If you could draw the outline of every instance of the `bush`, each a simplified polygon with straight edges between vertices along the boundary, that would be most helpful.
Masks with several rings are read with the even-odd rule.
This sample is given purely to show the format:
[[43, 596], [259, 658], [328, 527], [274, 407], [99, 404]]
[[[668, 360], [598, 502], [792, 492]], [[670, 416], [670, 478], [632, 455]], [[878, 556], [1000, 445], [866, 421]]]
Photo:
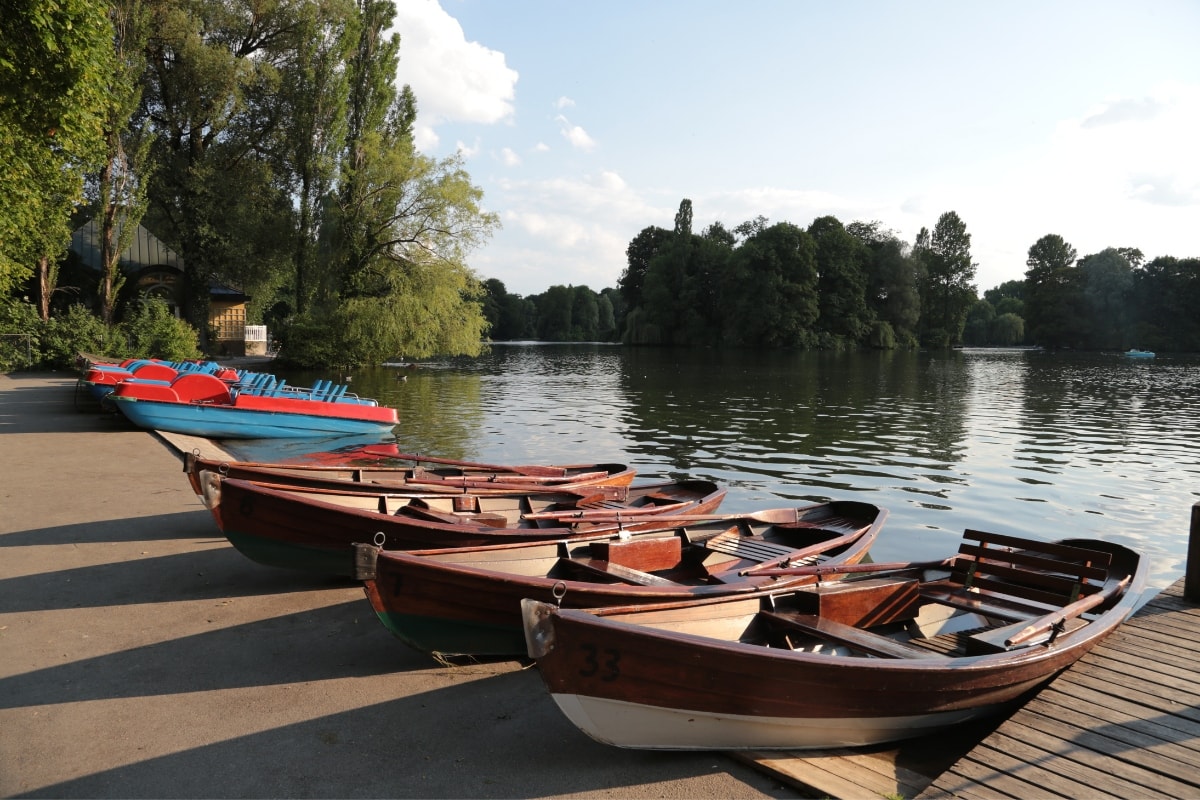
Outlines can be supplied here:
[[134, 357], [155, 357], [170, 360], [186, 360], [200, 357], [199, 340], [197, 331], [185, 322], [174, 317], [164, 300], [156, 298], [145, 298], [137, 302], [136, 311], [116, 327], [128, 342], [127, 355]]
[[36, 309], [28, 303], [10, 299], [0, 298], [0, 370], [5, 372], [32, 367], [40, 361], [40, 321]]
[[84, 306], [76, 304], [70, 307], [64, 317], [54, 318], [40, 324], [42, 330], [40, 346], [41, 364], [57, 368], [70, 368], [74, 365], [77, 354], [82, 352], [116, 357], [121, 354], [119, 348], [123, 343], [104, 326], [103, 321]]

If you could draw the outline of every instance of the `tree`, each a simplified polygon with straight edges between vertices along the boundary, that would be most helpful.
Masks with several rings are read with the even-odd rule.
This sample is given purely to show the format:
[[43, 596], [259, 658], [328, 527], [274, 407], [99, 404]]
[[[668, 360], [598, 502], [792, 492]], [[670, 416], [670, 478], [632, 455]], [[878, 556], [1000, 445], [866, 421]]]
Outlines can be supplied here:
[[1048, 347], [1076, 346], [1082, 342], [1086, 320], [1084, 312], [1082, 274], [1075, 268], [1076, 250], [1057, 234], [1049, 234], [1042, 237], [1029, 248], [1024, 286], [1027, 335], [1037, 344]]
[[1133, 269], [1126, 257], [1115, 248], [1108, 248], [1100, 253], [1087, 256], [1079, 260], [1078, 269], [1083, 273], [1084, 295], [1090, 315], [1091, 347], [1101, 349], [1124, 349], [1131, 346], [1129, 326], [1131, 321], [1129, 311], [1132, 305]]
[[[392, 23], [394, 5], [378, 0], [359, 0], [357, 38], [348, 63], [350, 91], [346, 129], [336, 206], [330, 208], [322, 238], [330, 255], [313, 312], [313, 318], [341, 326], [343, 307], [350, 302], [357, 311], [356, 329], [374, 324], [377, 348], [422, 357], [438, 352], [477, 354], [487, 322], [482, 313], [483, 289], [465, 259], [499, 225], [497, 216], [481, 211], [482, 191], [472, 184], [459, 154], [440, 161], [420, 155], [413, 145], [412, 130], [417, 103], [409, 87], [394, 88], [400, 38], [382, 36]], [[352, 363], [364, 363], [368, 350], [351, 350]], [[394, 315], [397, 307], [407, 310], [399, 319]], [[436, 313], [437, 325], [426, 322]]]
[[312, 304], [316, 281], [318, 233], [338, 175], [339, 159], [347, 140], [347, 97], [349, 93], [349, 74], [346, 63], [359, 36], [358, 17], [350, 0], [321, 0], [300, 7], [295, 49], [287, 54], [281, 69], [280, 95], [290, 123], [283, 127], [280, 154], [296, 209], [291, 260], [296, 311], [303, 314]]
[[11, 0], [2, 14], [4, 35], [0, 36], [0, 179], [0, 292], [5, 297], [37, 272], [40, 306], [45, 319], [57, 277], [57, 260], [70, 237], [70, 214], [82, 198], [83, 173], [98, 164], [103, 154], [103, 120], [107, 111], [106, 82], [113, 56], [112, 29], [104, 5], [86, 0], [63, 0], [50, 4], [36, 0]]
[[661, 250], [670, 236], [670, 232], [660, 227], [650, 226], [641, 231], [630, 243], [626, 250], [627, 265], [618, 280], [618, 288], [628, 307], [633, 308], [641, 306], [644, 280], [650, 262]]
[[846, 231], [866, 246], [870, 253], [865, 269], [865, 299], [876, 320], [869, 341], [873, 347], [916, 346], [921, 308], [919, 287], [920, 279], [920, 264], [909, 253], [906, 246], [893, 231], [882, 229], [882, 223], [876, 222], [853, 222], [846, 226]]
[[931, 233], [924, 229], [920, 232], [915, 250], [923, 265], [921, 337], [923, 344], [932, 347], [947, 347], [961, 343], [967, 313], [977, 298], [973, 282], [977, 267], [970, 259], [970, 237], [963, 222], [954, 211], [943, 213]]
[[140, 0], [120, 0], [109, 7], [114, 34], [114, 57], [108, 83], [108, 95], [111, 101], [104, 124], [105, 158], [96, 180], [97, 227], [99, 235], [101, 277], [98, 291], [102, 321], [107, 326], [113, 325], [115, 305], [124, 280], [119, 267], [119, 256], [132, 242], [145, 211], [150, 167], [148, 158], [152, 141], [150, 126], [133, 126], [133, 118], [141, 103], [142, 88], [141, 79], [146, 67], [145, 48], [149, 33], [149, 12]]
[[807, 230], [816, 245], [820, 313], [818, 327], [836, 341], [843, 341], [854, 344], [865, 340], [872, 327], [874, 320], [866, 301], [866, 279], [863, 268], [870, 254], [861, 241], [849, 233], [835, 217], [825, 216], [814, 220]]
[[654, 338], [646, 343], [683, 343], [682, 322], [684, 314], [680, 299], [684, 294], [684, 287], [693, 247], [692, 220], [693, 214], [691, 201], [683, 198], [675, 216], [674, 230], [664, 241], [647, 265], [642, 289], [641, 318], [640, 322]]
[[160, 225], [158, 229], [178, 251], [185, 264], [186, 319], [201, 333], [202, 346], [207, 338], [209, 283], [222, 278], [252, 223], [262, 217], [270, 227], [287, 191], [262, 156], [272, 151], [281, 125], [278, 63], [295, 44], [297, 2], [264, 3], [251, 13], [221, 0], [199, 0], [188, 4], [156, 3], [151, 23], [156, 35], [148, 40], [148, 67], [142, 107], [155, 129], [154, 158], [157, 167], [149, 194]]
[[749, 236], [734, 253], [729, 273], [722, 288], [728, 315], [724, 322], [723, 341], [736, 345], [778, 347], [809, 347], [816, 341], [813, 327], [819, 317], [818, 280], [815, 243], [805, 231], [789, 223], [778, 223]]
[[1163, 255], [1155, 259], [1134, 272], [1133, 304], [1137, 311], [1137, 320], [1132, 332], [1134, 345], [1158, 350], [1192, 352], [1200, 350], [1200, 315], [1196, 311], [1200, 306], [1200, 258], [1182, 259]]

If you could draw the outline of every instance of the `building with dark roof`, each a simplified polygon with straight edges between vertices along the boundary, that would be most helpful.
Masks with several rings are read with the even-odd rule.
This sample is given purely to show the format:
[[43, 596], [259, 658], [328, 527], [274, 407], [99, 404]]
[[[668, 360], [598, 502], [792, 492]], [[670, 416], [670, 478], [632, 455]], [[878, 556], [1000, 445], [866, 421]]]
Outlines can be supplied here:
[[[121, 253], [118, 262], [127, 280], [140, 296], [161, 298], [178, 318], [182, 316], [181, 310], [185, 307], [183, 259], [140, 224], [130, 243]], [[246, 304], [251, 298], [237, 289], [209, 282], [209, 326], [214, 335], [210, 349], [229, 355], [244, 356], [246, 348]], [[102, 271], [100, 247], [100, 227], [93, 218], [73, 232], [70, 248], [85, 266], [96, 272]]]

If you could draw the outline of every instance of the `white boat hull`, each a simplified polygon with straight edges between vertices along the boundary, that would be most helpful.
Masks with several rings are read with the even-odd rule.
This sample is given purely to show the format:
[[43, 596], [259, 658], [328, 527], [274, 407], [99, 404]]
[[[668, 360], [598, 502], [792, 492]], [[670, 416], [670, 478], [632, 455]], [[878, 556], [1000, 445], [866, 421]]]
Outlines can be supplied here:
[[599, 742], [625, 748], [675, 750], [818, 749], [865, 746], [903, 739], [931, 732], [999, 711], [998, 705], [913, 716], [850, 718], [792, 718], [720, 714], [654, 706], [573, 694], [556, 693], [551, 696], [567, 717], [586, 734]]

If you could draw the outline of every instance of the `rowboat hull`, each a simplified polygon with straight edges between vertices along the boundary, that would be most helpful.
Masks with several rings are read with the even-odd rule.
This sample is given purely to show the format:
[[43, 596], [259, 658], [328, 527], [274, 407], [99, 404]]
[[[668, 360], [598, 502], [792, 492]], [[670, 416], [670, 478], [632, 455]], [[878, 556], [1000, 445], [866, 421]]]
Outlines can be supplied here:
[[777, 594], [769, 604], [757, 599], [736, 599], [653, 608], [631, 606], [586, 612], [526, 601], [523, 605], [527, 645], [554, 702], [579, 729], [597, 741], [621, 747], [672, 750], [803, 749], [866, 746], [923, 735], [1013, 707], [1103, 641], [1133, 610], [1145, 578], [1145, 566], [1132, 550], [1098, 543], [1115, 555], [1108, 586], [1127, 586], [1097, 618], [1052, 640], [1000, 652], [955, 656], [934, 652], [915, 657], [867, 657], [826, 645], [791, 649], [762, 642], [762, 612], [787, 606], [787, 594]]
[[[578, 490], [544, 488], [539, 492], [523, 488], [508, 493], [474, 494], [460, 487], [451, 495], [444, 492], [347, 492], [279, 486], [226, 477], [205, 471], [200, 474], [206, 503], [223, 533], [238, 550], [254, 561], [270, 566], [351, 577], [355, 575], [354, 546], [362, 542], [377, 545], [386, 550], [414, 550], [488, 545], [503, 542], [531, 542], [614, 535], [619, 528], [636, 529], [640, 513], [653, 509], [656, 519], [682, 513], [709, 513], [716, 510], [727, 493], [709, 481], [650, 483], [635, 487], [588, 487]], [[618, 521], [619, 507], [598, 520], [562, 518], [528, 521], [529, 513], [595, 497], [606, 497], [624, 505], [625, 519]], [[395, 513], [414, 501], [444, 507], [453, 501], [480, 514], [478, 524], [465, 517], [446, 522]]]
[[[374, 578], [364, 581], [364, 590], [382, 624], [405, 644], [438, 657], [476, 656], [519, 657], [525, 653], [520, 607], [522, 599], [531, 598], [572, 608], [595, 608], [633, 604], [668, 604], [683, 600], [740, 595], [756, 596], [810, 579], [740, 577], [730, 571], [722, 578], [683, 584], [635, 585], [565, 577], [555, 572], [564, 548], [574, 556], [586, 557], [586, 552], [595, 549], [591, 543], [573, 542], [569, 544], [532, 544], [482, 548], [460, 548], [454, 551], [379, 554]], [[862, 503], [824, 504], [817, 509], [836, 508], [836, 522], [831, 514], [829, 527], [798, 528], [789, 534], [797, 549], [807, 545], [820, 548], [822, 542], [843, 541], [820, 557], [835, 563], [861, 562], [876, 539], [887, 512]], [[632, 533], [634, 539], [658, 539], [681, 534], [693, 538], [739, 526], [732, 516], [711, 522], [661, 523], [657, 529]], [[782, 509], [767, 513], [795, 513], [796, 509]], [[787, 526], [756, 525], [757, 530]], [[750, 564], [738, 561], [730, 570]]]
[[1000, 704], [963, 711], [884, 717], [875, 716], [830, 718], [822, 717], [779, 717], [726, 713], [712, 713], [694, 709], [680, 709], [573, 694], [551, 694], [552, 699], [569, 720], [592, 738], [603, 743], [624, 748], [669, 750], [818, 749], [867, 746], [923, 735], [1001, 712], [1005, 706]]
[[532, 465], [495, 465], [398, 453], [374, 456], [355, 448], [341, 463], [331, 460], [314, 464], [240, 462], [207, 458], [192, 453], [184, 454], [184, 469], [195, 493], [203, 498], [204, 490], [199, 477], [204, 470], [228, 477], [290, 487], [376, 493], [382, 491], [460, 492], [507, 494], [521, 491], [580, 490], [589, 487], [629, 487], [633, 482], [637, 471], [625, 465], [608, 463], [554, 466]]
[[[119, 389], [108, 396], [122, 413], [139, 427], [215, 439], [242, 439], [310, 437], [316, 435], [361, 435], [390, 433], [397, 423], [394, 413], [381, 419], [372, 415], [339, 416], [329, 413], [306, 413], [299, 410], [250, 409], [232, 406], [149, 400], [119, 395]], [[292, 401], [300, 404], [312, 401]], [[347, 404], [342, 410], [352, 410]]]

